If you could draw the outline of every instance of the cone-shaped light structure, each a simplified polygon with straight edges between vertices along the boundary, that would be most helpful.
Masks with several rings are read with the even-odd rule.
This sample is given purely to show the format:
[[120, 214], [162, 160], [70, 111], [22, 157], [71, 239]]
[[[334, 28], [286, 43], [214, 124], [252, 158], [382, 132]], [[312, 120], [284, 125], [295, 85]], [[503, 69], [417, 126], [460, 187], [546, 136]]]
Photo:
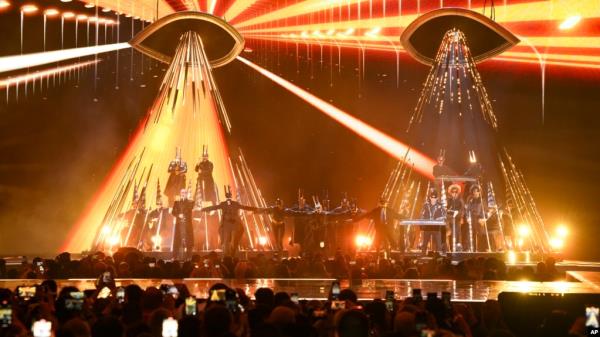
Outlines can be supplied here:
[[[420, 209], [427, 199], [426, 195], [434, 188], [441, 194], [440, 199], [443, 205], [447, 203], [446, 189], [452, 184], [462, 190], [466, 200], [472, 187], [479, 186], [481, 190], [481, 209], [487, 218], [489, 209], [500, 210], [509, 217], [500, 223], [500, 230], [511, 234], [513, 242], [505, 244], [504, 249], [517, 246], [517, 227], [525, 223], [532, 233], [525, 243], [521, 242], [521, 248], [539, 252], [549, 251], [548, 235], [534, 202], [521, 174], [506, 151], [496, 144], [498, 121], [476, 65], [476, 61], [471, 52], [467, 36], [460, 30], [452, 27], [444, 34], [436, 54], [431, 60], [431, 67], [409, 125], [408, 137], [418, 150], [430, 155], [444, 157], [445, 163], [432, 173], [437, 178], [432, 182], [413, 175], [410, 164], [400, 162], [390, 176], [382, 196], [398, 211], [402, 205], [410, 205], [408, 212], [411, 218], [420, 218]], [[468, 219], [473, 222], [462, 239], [465, 250], [473, 250], [474, 227], [479, 226], [477, 219]], [[489, 237], [486, 242], [478, 244], [479, 250], [489, 248]], [[487, 233], [484, 226], [478, 233], [483, 234]], [[406, 241], [408, 248], [413, 243]]]
[[[193, 29], [180, 35], [178, 44], [169, 57], [171, 61], [154, 102], [135, 136], [87, 211], [82, 217], [65, 248], [70, 251], [80, 251], [88, 249], [113, 250], [121, 246], [143, 247], [144, 236], [152, 238], [153, 246], [172, 247], [172, 219], [160, 218], [150, 225], [153, 205], [146, 205], [146, 200], [157, 200], [156, 207], [168, 213], [168, 209], [179, 195], [182, 189], [186, 189], [198, 207], [216, 203], [223, 199], [222, 186], [231, 186], [234, 197], [243, 203], [264, 208], [264, 202], [240, 151], [233, 155], [229, 151], [227, 139], [230, 129], [230, 123], [212, 73], [211, 61], [207, 55], [201, 33]], [[257, 215], [244, 217], [248, 248], [252, 248], [259, 237], [267, 237], [268, 218]], [[195, 233], [204, 232], [202, 242], [196, 244], [197, 249], [216, 249], [217, 229], [208, 226], [208, 215], [199, 213], [194, 219]], [[202, 157], [208, 157], [211, 164], [201, 165]], [[204, 170], [204, 178], [197, 172]]]

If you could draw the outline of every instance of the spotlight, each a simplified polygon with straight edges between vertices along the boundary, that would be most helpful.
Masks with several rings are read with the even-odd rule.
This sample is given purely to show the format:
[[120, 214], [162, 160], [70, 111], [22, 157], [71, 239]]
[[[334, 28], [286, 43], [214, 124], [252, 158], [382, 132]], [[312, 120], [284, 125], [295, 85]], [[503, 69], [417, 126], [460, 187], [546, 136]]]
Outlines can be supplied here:
[[92, 3], [87, 3], [83, 6], [86, 8], [92, 8], [96, 6]]
[[29, 13], [33, 13], [38, 11], [38, 7], [36, 5], [30, 4], [26, 4], [21, 7], [21, 12], [29, 14]]
[[72, 12], [64, 12], [62, 16], [67, 19], [75, 17], [75, 14]]
[[10, 6], [11, 5], [9, 1], [5, 0], [0, 0], [0, 9], [6, 8]]
[[50, 17], [58, 15], [60, 12], [56, 9], [52, 8], [44, 10], [44, 14], [48, 17]]
[[582, 18], [581, 15], [574, 15], [568, 17], [559, 25], [559, 29], [562, 30], [568, 30], [574, 27], [580, 22]]
[[519, 225], [518, 232], [519, 236], [523, 238], [526, 237], [528, 237], [530, 233], [530, 228], [528, 225], [524, 224], [520, 226]]
[[88, 18], [88, 16], [84, 14], [81, 14], [77, 15], [76, 19], [79, 20], [87, 20]]
[[355, 244], [359, 247], [369, 246], [372, 242], [371, 238], [370, 238], [367, 236], [359, 234], [359, 235], [356, 236], [355, 240]]
[[108, 242], [110, 246], [114, 246], [118, 244], [120, 240], [119, 236], [113, 236], [108, 239]]
[[97, 17], [89, 17], [88, 20], [90, 22], [95, 22], [99, 20]]
[[381, 27], [374, 27], [374, 28], [364, 33], [366, 34], [363, 35], [371, 37], [376, 37], [381, 31]]
[[559, 225], [558, 225], [556, 229], [556, 233], [559, 238], [563, 238], [569, 235], [569, 231], [566, 225], [561, 224]]
[[333, 29], [329, 29], [326, 34], [329, 36], [333, 36], [334, 35], [336, 31]]
[[103, 7], [102, 12], [106, 12], [105, 13], [112, 11], [111, 10], [110, 8], [104, 8]]
[[62, 2], [67, 3], [73, 1], [71, 0], [59, 0]]
[[517, 261], [517, 256], [515, 252], [511, 250], [507, 253], [508, 264], [515, 264]]
[[259, 245], [264, 246], [267, 244], [267, 238], [263, 236], [260, 236], [258, 239], [258, 241]]
[[110, 232], [110, 227], [106, 225], [102, 227], [101, 233], [104, 235], [108, 235]]
[[554, 237], [555, 238], [551, 238], [549, 242], [551, 247], [556, 251], [557, 251], [561, 250], [564, 246], [564, 241], [563, 239]]

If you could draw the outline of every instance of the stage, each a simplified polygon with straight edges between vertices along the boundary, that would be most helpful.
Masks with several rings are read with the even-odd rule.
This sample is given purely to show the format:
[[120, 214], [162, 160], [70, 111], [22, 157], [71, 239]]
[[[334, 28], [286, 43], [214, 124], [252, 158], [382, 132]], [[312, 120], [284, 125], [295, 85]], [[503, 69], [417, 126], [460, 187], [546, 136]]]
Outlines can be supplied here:
[[[357, 295], [360, 300], [370, 300], [384, 297], [386, 290], [394, 290], [395, 295], [398, 300], [411, 296], [413, 289], [420, 288], [424, 295], [430, 292], [440, 293], [446, 291], [452, 293], [452, 300], [456, 302], [484, 302], [489, 299], [496, 300], [501, 292], [576, 294], [593, 294], [600, 293], [600, 271], [567, 271], [567, 281], [551, 282], [510, 281], [468, 281], [417, 279], [413, 280], [403, 279], [379, 279], [341, 280], [341, 288], [351, 288]], [[246, 279], [242, 280], [207, 278], [198, 279], [192, 278], [183, 279], [116, 279], [117, 286], [126, 286], [130, 284], [136, 284], [143, 288], [152, 287], [158, 287], [162, 284], [184, 283], [197, 298], [207, 298], [209, 288], [216, 283], [223, 283], [231, 287], [243, 289], [251, 298], [257, 288], [266, 287], [270, 288], [277, 292], [298, 293], [300, 299], [309, 300], [326, 300], [331, 283], [334, 279]], [[95, 279], [68, 279], [57, 280], [59, 288], [66, 286], [75, 286], [82, 290], [94, 288]], [[0, 288], [8, 288], [13, 289], [20, 285], [28, 285], [39, 284], [41, 280], [6, 280], [0, 280]]]

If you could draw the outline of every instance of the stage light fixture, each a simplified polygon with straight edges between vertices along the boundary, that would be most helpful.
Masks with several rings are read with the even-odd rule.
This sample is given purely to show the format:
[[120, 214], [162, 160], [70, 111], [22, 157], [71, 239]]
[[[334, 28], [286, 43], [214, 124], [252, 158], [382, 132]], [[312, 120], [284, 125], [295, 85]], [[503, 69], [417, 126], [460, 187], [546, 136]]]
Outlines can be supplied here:
[[103, 7], [102, 12], [106, 12], [105, 13], [112, 11], [111, 10], [110, 8], [104, 8]]
[[513, 251], [511, 250], [507, 252], [507, 259], [509, 264], [515, 264], [517, 261], [517, 254]]
[[92, 8], [96, 6], [92, 3], [87, 3], [83, 6], [86, 8]]
[[21, 12], [24, 13], [28, 14], [33, 13], [38, 11], [39, 9], [36, 5], [30, 4], [26, 4], [21, 7]]
[[556, 229], [556, 234], [557, 234], [559, 238], [565, 238], [569, 233], [568, 227], [567, 226], [563, 224], [559, 224]]
[[60, 0], [61, 2], [66, 3], [73, 1], [71, 0]]
[[573, 15], [568, 17], [559, 25], [559, 29], [562, 30], [567, 30], [571, 29], [577, 25], [581, 20], [582, 19], [581, 15]]
[[0, 9], [4, 9], [5, 8], [10, 7], [10, 5], [11, 5], [9, 1], [5, 0], [0, 0]]
[[370, 237], [360, 234], [356, 236], [355, 241], [356, 246], [361, 247], [363, 247], [371, 245], [372, 241]]
[[560, 251], [564, 246], [564, 240], [560, 238], [556, 237], [552, 238], [549, 240], [550, 245], [554, 251]]
[[52, 8], [44, 10], [44, 14], [48, 17], [50, 17], [58, 15], [60, 12], [56, 9]]
[[103, 226], [101, 231], [102, 235], [106, 236], [107, 235], [109, 234], [111, 230], [110, 231], [110, 227], [105, 225], [106, 226]]
[[265, 246], [268, 242], [267, 238], [265, 236], [262, 236], [258, 237], [258, 244], [262, 246]]
[[88, 16], [84, 14], [81, 14], [77, 15], [76, 19], [79, 20], [87, 20], [88, 18]]
[[64, 17], [62, 18], [69, 19], [75, 17], [75, 14], [72, 12], [64, 12], [62, 16]]
[[530, 228], [528, 225], [524, 224], [519, 226], [518, 231], [519, 236], [523, 238], [528, 237], [530, 233]]

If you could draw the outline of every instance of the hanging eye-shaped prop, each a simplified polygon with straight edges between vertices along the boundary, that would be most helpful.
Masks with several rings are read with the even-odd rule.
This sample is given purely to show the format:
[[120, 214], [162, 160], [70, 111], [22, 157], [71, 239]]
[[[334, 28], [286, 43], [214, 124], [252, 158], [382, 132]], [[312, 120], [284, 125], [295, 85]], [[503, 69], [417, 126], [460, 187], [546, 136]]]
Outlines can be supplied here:
[[238, 31], [222, 19], [206, 13], [187, 11], [173, 13], [161, 18], [148, 26], [134, 37], [129, 43], [139, 51], [162, 62], [170, 63], [182, 35], [190, 30], [196, 32], [200, 35], [208, 60], [213, 68], [222, 66], [234, 60], [244, 48], [244, 39]]
[[467, 9], [457, 8], [444, 8], [429, 12], [419, 17], [406, 27], [401, 36], [401, 43], [408, 53], [418, 61], [427, 65], [433, 65], [435, 57], [444, 36], [450, 30], [457, 29], [464, 34], [474, 60], [478, 63], [500, 54], [520, 42], [516, 36], [498, 23], [479, 13]]

